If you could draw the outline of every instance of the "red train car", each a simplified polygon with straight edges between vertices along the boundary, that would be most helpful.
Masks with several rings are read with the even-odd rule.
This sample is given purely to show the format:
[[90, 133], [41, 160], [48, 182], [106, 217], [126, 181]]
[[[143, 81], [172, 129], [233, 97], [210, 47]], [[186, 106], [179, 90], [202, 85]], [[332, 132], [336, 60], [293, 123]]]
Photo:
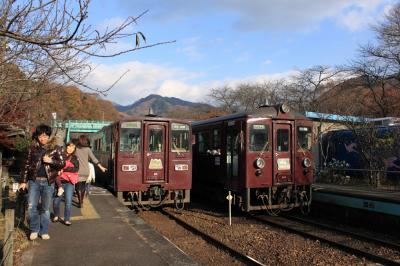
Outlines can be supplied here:
[[197, 194], [201, 193], [202, 197], [212, 197], [216, 200], [224, 200], [229, 190], [233, 195], [233, 203], [245, 211], [260, 210], [266, 209], [272, 214], [276, 214], [281, 210], [287, 210], [297, 207], [308, 208], [311, 203], [311, 186], [313, 182], [313, 160], [311, 150], [313, 138], [312, 127], [312, 121], [302, 115], [291, 110], [286, 104], [276, 106], [264, 106], [252, 113], [238, 113], [209, 119], [192, 123], [192, 129], [196, 139], [193, 151], [194, 168], [193, 173], [193, 189]]
[[109, 170], [105, 175], [101, 175], [99, 179], [114, 191], [120, 201], [127, 205], [131, 205], [145, 208], [174, 203], [182, 207], [184, 203], [190, 202], [190, 191], [192, 183], [191, 127], [189, 121], [149, 116], [144, 117], [130, 117], [116, 122], [104, 128], [92, 136], [92, 149], [103, 165], [108, 165]]

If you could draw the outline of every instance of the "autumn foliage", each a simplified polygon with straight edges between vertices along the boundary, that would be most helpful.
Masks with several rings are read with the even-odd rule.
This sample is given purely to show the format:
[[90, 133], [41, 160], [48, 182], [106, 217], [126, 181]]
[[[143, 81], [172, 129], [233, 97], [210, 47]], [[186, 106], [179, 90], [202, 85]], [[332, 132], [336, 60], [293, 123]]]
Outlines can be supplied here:
[[46, 122], [51, 120], [51, 113], [56, 111], [58, 120], [67, 120], [71, 119], [82, 120], [116, 120], [119, 116], [117, 111], [110, 101], [104, 100], [93, 93], [86, 93], [75, 87], [69, 87], [58, 85], [53, 85], [48, 89], [43, 89], [42, 93], [38, 95], [35, 99], [27, 103], [25, 107], [25, 112], [28, 113], [32, 121], [39, 122]]

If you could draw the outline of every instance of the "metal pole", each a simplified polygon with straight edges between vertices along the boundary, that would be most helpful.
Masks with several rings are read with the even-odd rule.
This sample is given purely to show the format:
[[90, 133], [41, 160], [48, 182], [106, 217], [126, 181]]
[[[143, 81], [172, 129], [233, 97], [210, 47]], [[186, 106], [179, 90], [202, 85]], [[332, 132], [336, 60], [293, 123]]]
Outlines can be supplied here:
[[229, 190], [228, 195], [226, 198], [228, 200], [229, 216], [229, 226], [231, 226], [231, 210], [232, 198], [233, 198], [231, 194], [231, 190], [230, 192]]

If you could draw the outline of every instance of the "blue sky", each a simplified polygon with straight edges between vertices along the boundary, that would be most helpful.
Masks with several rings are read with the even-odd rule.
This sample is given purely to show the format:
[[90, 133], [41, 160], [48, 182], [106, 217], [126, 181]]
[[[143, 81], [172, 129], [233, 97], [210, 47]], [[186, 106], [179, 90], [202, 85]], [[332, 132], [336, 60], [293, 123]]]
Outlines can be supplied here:
[[[128, 16], [136, 16], [146, 10], [150, 11], [128, 30], [143, 32], [147, 39], [147, 44], [175, 40], [175, 43], [153, 47], [110, 59], [91, 59], [95, 69], [87, 79], [87, 83], [93, 87], [104, 88], [109, 86], [123, 73], [130, 70], [104, 98], [126, 106], [151, 93], [193, 101], [207, 102], [210, 89], [226, 85], [234, 85], [243, 82], [261, 82], [290, 76], [297, 70], [311, 67], [315, 65], [327, 65], [332, 66], [344, 64], [356, 56], [359, 45], [374, 41], [374, 35], [369, 26], [380, 20], [396, 1], [390, 0], [215, 0], [185, 0], [116, 0], [112, 1], [91, 1], [88, 23], [93, 24], [98, 28], [111, 27], [119, 23]], [[134, 38], [108, 47], [108, 51], [134, 47]]]

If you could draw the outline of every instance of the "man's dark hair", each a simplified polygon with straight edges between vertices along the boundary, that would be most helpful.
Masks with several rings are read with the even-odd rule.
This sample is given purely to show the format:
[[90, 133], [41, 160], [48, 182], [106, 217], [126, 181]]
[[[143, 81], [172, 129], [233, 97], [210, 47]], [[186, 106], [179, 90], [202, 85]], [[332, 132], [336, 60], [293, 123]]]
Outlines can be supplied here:
[[50, 136], [52, 132], [52, 131], [51, 127], [45, 124], [41, 124], [37, 126], [35, 131], [32, 136], [32, 139], [37, 139], [40, 135], [45, 134], [48, 136]]
[[87, 135], [80, 135], [79, 138], [78, 142], [77, 147], [81, 148], [84, 147], [90, 147], [90, 143], [89, 139]]

